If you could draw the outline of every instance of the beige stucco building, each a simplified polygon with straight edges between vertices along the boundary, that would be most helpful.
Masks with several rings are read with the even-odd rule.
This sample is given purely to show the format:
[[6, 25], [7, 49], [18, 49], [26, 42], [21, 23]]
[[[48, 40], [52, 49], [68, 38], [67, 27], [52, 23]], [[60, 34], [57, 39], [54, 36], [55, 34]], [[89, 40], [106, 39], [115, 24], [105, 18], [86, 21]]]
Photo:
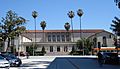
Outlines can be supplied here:
[[[42, 47], [44, 46], [47, 53], [46, 53], [47, 55], [52, 54], [62, 54], [60, 55], [64, 54], [68, 54], [72, 49], [72, 46], [76, 46], [77, 39], [78, 41], [80, 38], [80, 31], [82, 34], [82, 38], [87, 38], [85, 39], [89, 38], [92, 42], [95, 38], [96, 40], [96, 45], [93, 47], [96, 48], [99, 46], [97, 45], [101, 45], [101, 47], [114, 47], [114, 39], [113, 41], [114, 36], [113, 34], [107, 31], [99, 29], [94, 29], [92, 30], [81, 30], [83, 31], [78, 30], [74, 30], [72, 34], [72, 31], [71, 30], [67, 32], [66, 30], [45, 30], [44, 32], [41, 30], [36, 30], [36, 45], [37, 49], [34, 51], [41, 51]], [[27, 47], [32, 46], [35, 42], [35, 31], [33, 30], [27, 30], [26, 32], [21, 34], [19, 37], [20, 38], [16, 38], [15, 43], [17, 51], [18, 51], [19, 48], [19, 51], [26, 52], [27, 48]]]

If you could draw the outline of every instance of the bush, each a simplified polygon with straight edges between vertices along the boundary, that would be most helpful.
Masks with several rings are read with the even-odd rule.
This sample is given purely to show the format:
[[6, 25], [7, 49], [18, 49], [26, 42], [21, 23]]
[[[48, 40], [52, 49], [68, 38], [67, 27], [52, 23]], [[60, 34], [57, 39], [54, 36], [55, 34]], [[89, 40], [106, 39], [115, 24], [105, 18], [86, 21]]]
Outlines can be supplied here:
[[73, 55], [82, 55], [84, 53], [81, 51], [72, 51], [68, 54]]
[[35, 52], [35, 56], [44, 56], [45, 53], [46, 55], [46, 52], [44, 46], [43, 46], [41, 51], [39, 51]]
[[38, 52], [35, 52], [35, 56], [44, 56], [44, 53], [40, 51], [36, 51]]

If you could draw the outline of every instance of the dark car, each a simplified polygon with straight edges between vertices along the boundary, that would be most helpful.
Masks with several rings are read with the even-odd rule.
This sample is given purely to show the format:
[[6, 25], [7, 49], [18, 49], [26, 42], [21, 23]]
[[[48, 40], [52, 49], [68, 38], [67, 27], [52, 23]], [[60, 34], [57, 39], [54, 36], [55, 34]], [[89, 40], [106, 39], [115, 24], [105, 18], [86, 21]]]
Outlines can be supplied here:
[[103, 57], [104, 63], [117, 64], [119, 64], [119, 58], [117, 53], [105, 52], [102, 53]]
[[6, 60], [8, 60], [10, 64], [10, 66], [17, 66], [17, 67], [21, 65], [22, 63], [21, 59], [17, 58], [14, 54], [10, 53], [2, 53], [2, 55], [5, 59], [6, 57]]

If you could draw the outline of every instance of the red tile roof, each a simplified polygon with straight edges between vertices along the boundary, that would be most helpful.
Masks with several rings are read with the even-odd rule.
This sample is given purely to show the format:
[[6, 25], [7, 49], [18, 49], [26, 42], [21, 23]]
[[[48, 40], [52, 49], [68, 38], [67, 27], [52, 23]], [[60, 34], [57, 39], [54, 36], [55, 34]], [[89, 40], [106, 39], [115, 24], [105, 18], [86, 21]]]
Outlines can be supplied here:
[[[83, 30], [82, 29], [81, 32], [86, 33], [94, 33], [103, 32], [104, 30], [99, 29], [95, 29], [93, 30]], [[59, 32], [57, 33], [62, 32], [67, 32], [66, 30], [45, 30], [43, 31], [48, 33], [51, 32]], [[25, 32], [32, 32], [30, 33], [35, 32], [35, 30], [28, 30]], [[79, 33], [79, 31], [80, 33], [80, 30], [74, 30], [73, 32], [78, 33]], [[38, 32], [44, 32], [41, 30], [36, 30], [37, 33]], [[73, 30], [69, 30], [68, 32], [72, 32], [72, 31]]]

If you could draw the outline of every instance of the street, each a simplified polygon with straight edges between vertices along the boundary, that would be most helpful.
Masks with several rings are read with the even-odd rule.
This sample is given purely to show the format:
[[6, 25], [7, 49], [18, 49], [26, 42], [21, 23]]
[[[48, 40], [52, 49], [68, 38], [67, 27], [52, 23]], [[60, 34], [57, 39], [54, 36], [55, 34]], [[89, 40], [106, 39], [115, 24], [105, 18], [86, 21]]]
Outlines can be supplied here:
[[95, 55], [94, 57], [82, 56], [39, 56], [35, 57], [30, 57], [29, 59], [23, 58], [22, 60], [23, 64], [19, 67], [10, 67], [10, 69], [89, 69], [87, 68], [92, 69], [120, 69], [120, 65], [116, 65], [104, 64], [101, 68], [99, 65], [97, 61]]

